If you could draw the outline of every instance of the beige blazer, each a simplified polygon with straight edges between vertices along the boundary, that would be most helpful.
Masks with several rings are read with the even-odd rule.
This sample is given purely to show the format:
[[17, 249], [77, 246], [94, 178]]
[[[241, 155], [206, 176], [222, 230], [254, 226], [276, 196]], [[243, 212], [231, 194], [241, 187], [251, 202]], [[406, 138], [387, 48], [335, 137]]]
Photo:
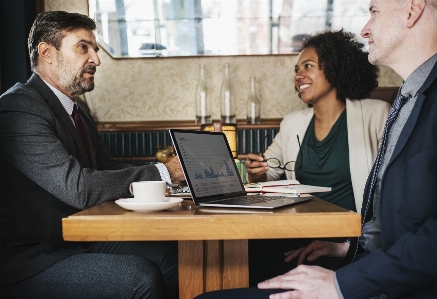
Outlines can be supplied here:
[[[383, 101], [370, 99], [356, 100], [347, 99], [346, 104], [348, 133], [349, 155], [349, 161], [353, 191], [354, 195], [357, 212], [360, 213], [363, 199], [363, 193], [368, 175], [370, 172], [376, 157], [382, 135], [385, 122], [390, 108], [389, 104]], [[280, 125], [280, 130], [267, 150], [265, 154], [267, 158], [275, 157], [282, 162], [296, 161], [299, 150], [297, 136], [302, 141], [311, 120], [314, 114], [313, 107], [301, 110], [295, 111], [285, 116]], [[278, 180], [284, 172], [283, 170], [270, 168], [267, 174], [267, 181]], [[292, 171], [285, 171], [287, 179], [295, 179], [295, 173]]]

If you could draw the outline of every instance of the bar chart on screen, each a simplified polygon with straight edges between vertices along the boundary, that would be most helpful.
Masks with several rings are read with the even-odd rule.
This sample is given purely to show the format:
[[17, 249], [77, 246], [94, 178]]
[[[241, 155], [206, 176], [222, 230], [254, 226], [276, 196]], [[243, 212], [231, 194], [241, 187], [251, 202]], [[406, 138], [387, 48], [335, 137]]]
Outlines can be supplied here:
[[179, 150], [186, 173], [189, 177], [193, 188], [197, 195], [202, 196], [214, 195], [222, 193], [242, 191], [238, 171], [235, 167], [233, 159], [225, 143], [216, 136], [203, 135], [201, 136], [183, 136], [184, 140], [179, 139]]
[[223, 160], [224, 167], [226, 168], [226, 171], [217, 172], [211, 167], [213, 166], [205, 167], [204, 170], [204, 174], [203, 174], [200, 172], [195, 171], [194, 179], [195, 178], [196, 179], [215, 178], [228, 176], [232, 176], [236, 175], [234, 173], [226, 162], [227, 161]]

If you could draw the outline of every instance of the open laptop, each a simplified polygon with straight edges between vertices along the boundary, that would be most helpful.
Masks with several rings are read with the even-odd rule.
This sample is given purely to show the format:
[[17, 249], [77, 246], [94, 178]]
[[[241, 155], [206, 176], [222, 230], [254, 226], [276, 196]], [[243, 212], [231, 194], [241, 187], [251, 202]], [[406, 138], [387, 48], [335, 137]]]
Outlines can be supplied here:
[[170, 134], [192, 196], [194, 203], [199, 206], [218, 207], [272, 209], [306, 201], [313, 197], [307, 197], [265, 196], [261, 195], [247, 195], [245, 190], [225, 135], [221, 132], [212, 132], [174, 129], [170, 129]]

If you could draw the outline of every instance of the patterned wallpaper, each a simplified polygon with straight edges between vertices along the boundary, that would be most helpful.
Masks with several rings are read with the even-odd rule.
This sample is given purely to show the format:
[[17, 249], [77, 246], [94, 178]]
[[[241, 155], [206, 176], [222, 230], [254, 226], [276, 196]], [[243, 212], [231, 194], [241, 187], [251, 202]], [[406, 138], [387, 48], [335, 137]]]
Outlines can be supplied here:
[[[102, 49], [99, 53], [101, 64], [97, 69], [95, 90], [84, 96], [96, 120], [101, 121], [184, 120], [195, 120], [195, 91], [199, 74], [199, 64], [205, 64], [206, 82], [211, 103], [213, 119], [219, 119], [220, 115], [219, 93], [223, 75], [223, 63], [229, 63], [230, 67], [231, 91], [232, 97], [236, 102], [237, 118], [246, 118], [246, 101], [249, 94], [251, 76], [256, 78], [258, 94], [261, 100], [261, 118], [281, 118], [287, 113], [304, 107], [294, 90], [293, 77], [296, 55], [235, 56], [162, 58], [150, 58], [114, 59]], [[45, 0], [45, 11], [62, 10], [88, 14], [87, 0]], [[402, 81], [400, 77], [388, 68], [381, 68], [379, 86], [399, 86]]]

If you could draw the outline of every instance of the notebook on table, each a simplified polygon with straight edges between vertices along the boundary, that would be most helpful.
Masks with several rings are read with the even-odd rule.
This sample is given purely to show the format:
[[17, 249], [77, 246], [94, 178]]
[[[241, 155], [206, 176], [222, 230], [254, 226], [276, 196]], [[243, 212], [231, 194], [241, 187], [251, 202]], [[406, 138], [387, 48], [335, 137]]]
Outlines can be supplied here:
[[273, 193], [296, 194], [306, 194], [322, 192], [330, 192], [332, 189], [332, 187], [317, 186], [307, 185], [303, 185], [297, 180], [292, 179], [290, 180], [283, 180], [263, 182], [255, 183], [251, 183], [245, 184], [245, 190], [249, 193], [253, 192], [266, 193]]
[[218, 207], [273, 209], [309, 200], [313, 196], [301, 197], [251, 195], [247, 194], [237, 169], [224, 133], [220, 132], [212, 132], [176, 129], [170, 129], [170, 135], [180, 162], [194, 202], [197, 206]]

